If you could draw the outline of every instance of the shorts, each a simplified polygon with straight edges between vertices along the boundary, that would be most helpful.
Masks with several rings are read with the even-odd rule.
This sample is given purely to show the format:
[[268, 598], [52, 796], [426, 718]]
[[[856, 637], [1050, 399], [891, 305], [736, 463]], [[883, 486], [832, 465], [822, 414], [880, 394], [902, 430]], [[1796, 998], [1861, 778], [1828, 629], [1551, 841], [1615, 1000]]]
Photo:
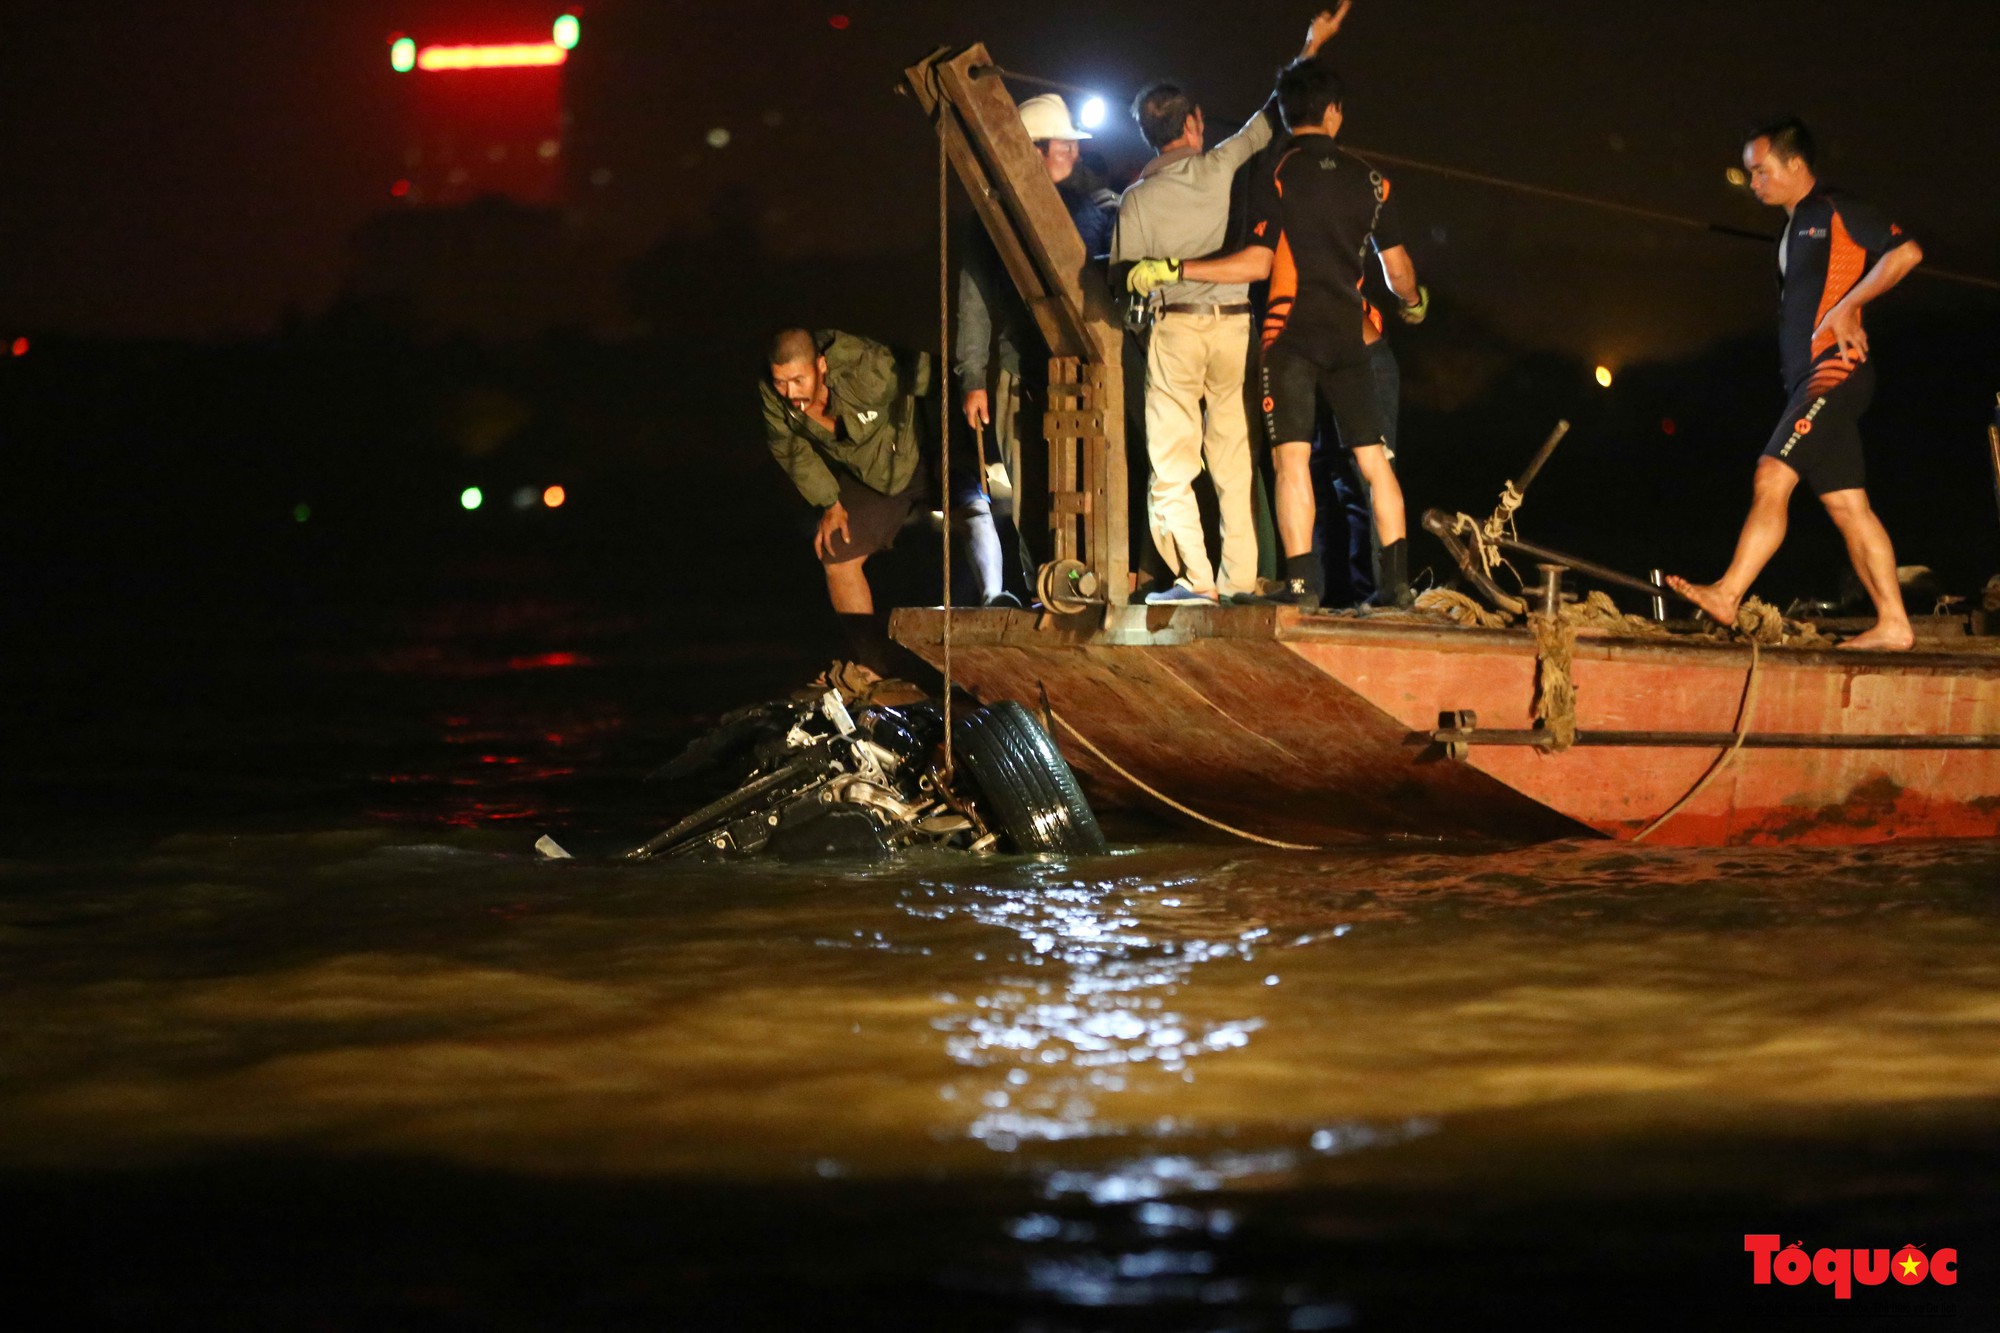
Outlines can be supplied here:
[[832, 553], [821, 557], [823, 563], [840, 563], [878, 553], [893, 546], [902, 527], [909, 521], [920, 505], [928, 505], [933, 490], [927, 467], [921, 463], [906, 488], [894, 495], [886, 495], [871, 488], [840, 466], [831, 469], [839, 487], [839, 502], [848, 514], [848, 535], [844, 540], [837, 531], [831, 538]]
[[1350, 449], [1384, 444], [1387, 433], [1368, 356], [1358, 346], [1353, 359], [1328, 367], [1291, 353], [1278, 344], [1264, 351], [1260, 372], [1267, 443], [1274, 446], [1314, 440], [1318, 421], [1318, 401], [1323, 397], [1337, 428], [1341, 448]]
[[1862, 362], [1844, 382], [1818, 393], [1809, 384], [1795, 392], [1763, 454], [1779, 460], [1792, 467], [1817, 496], [1837, 491], [1864, 488], [1865, 478], [1863, 451], [1858, 422], [1872, 401], [1875, 379], [1872, 363]]

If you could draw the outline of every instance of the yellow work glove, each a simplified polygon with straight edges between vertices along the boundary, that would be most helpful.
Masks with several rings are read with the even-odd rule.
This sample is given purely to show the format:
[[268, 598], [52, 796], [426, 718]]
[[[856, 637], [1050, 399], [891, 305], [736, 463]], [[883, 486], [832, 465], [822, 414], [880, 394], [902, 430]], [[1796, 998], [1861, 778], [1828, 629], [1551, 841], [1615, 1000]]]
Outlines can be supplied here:
[[1154, 259], [1148, 258], [1134, 264], [1127, 277], [1127, 287], [1130, 292], [1141, 297], [1149, 296], [1155, 289], [1182, 280], [1182, 262], [1178, 259]]
[[1414, 326], [1423, 323], [1428, 313], [1430, 294], [1427, 287], [1419, 283], [1418, 296], [1415, 302], [1400, 306], [1399, 313], [1400, 317], [1405, 324]]

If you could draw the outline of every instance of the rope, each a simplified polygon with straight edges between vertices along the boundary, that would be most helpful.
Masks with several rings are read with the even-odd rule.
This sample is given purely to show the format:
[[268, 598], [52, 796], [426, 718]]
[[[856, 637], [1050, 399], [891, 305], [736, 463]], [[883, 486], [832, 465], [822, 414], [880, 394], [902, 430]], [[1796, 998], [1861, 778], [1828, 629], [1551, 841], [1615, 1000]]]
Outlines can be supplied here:
[[[1778, 238], [1768, 233], [1568, 191], [1363, 148], [1351, 150], [1370, 160], [1454, 179], [1584, 207], [1594, 208], [1674, 226], [1698, 229], [1725, 236], [1771, 244]], [[997, 77], [1076, 95], [1090, 95], [1093, 90], [991, 65], [973, 69], [973, 78]], [[2000, 280], [1925, 265], [1915, 270], [1916, 275], [2000, 292]]]
[[941, 466], [940, 470], [943, 495], [942, 554], [942, 652], [944, 744], [943, 780], [948, 787], [955, 776], [953, 752], [953, 620], [952, 533], [955, 507], [951, 485], [951, 396], [946, 378], [950, 373], [949, 330], [948, 197], [949, 161], [944, 119], [949, 113], [942, 87], [935, 84], [936, 72], [933, 68], [934, 95], [938, 109], [938, 236], [939, 276], [939, 359], [933, 375], [933, 389], [939, 401]]
[[1741, 638], [1762, 644], [1810, 647], [1826, 644], [1826, 638], [1810, 623], [1789, 621], [1776, 607], [1755, 597], [1747, 597], [1741, 604], [1734, 626], [1712, 626], [1723, 637]]
[[1326, 851], [1321, 845], [1295, 843], [1269, 838], [1234, 827], [1192, 809], [1145, 783], [1118, 764], [1085, 737], [1059, 713], [1050, 708], [1049, 716], [1090, 754], [1127, 782], [1172, 809], [1199, 822], [1243, 840], [1283, 850], [1304, 851]]
[[1532, 714], [1552, 739], [1549, 752], [1558, 753], [1571, 748], [1576, 738], [1576, 693], [1571, 672], [1576, 630], [1562, 615], [1550, 616], [1534, 611], [1526, 617], [1536, 648], [1535, 694]]
[[[1608, 211], [1670, 225], [1692, 228], [1735, 238], [1772, 243], [1777, 239], [1767, 233], [1563, 190], [1516, 181], [1489, 174], [1356, 147], [1353, 151], [1369, 160], [1546, 199]], [[1914, 271], [1926, 277], [1999, 292], [2000, 280], [1926, 265]]]
[[1418, 594], [1415, 605], [1417, 611], [1443, 616], [1459, 624], [1479, 628], [1506, 628], [1511, 622], [1511, 617], [1506, 613], [1490, 610], [1465, 593], [1450, 588], [1436, 587]]
[[1728, 763], [1742, 747], [1747, 737], [1752, 720], [1759, 677], [1760, 647], [1757, 639], [1750, 639], [1751, 660], [1739, 706], [1734, 738], [1731, 744], [1721, 753], [1689, 791], [1631, 840], [1635, 843], [1642, 842], [1693, 800]]

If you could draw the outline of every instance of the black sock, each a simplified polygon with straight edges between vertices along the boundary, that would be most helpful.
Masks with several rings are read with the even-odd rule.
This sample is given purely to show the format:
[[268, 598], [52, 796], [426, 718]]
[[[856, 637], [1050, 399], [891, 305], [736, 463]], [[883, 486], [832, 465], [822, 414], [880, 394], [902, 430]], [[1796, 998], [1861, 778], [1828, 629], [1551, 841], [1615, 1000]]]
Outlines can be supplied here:
[[1382, 547], [1380, 587], [1377, 596], [1380, 603], [1386, 606], [1404, 605], [1409, 601], [1409, 586], [1406, 539], [1399, 539]]
[[1303, 581], [1308, 589], [1318, 591], [1321, 583], [1320, 560], [1310, 552], [1305, 554], [1285, 557], [1284, 578], [1288, 581]]

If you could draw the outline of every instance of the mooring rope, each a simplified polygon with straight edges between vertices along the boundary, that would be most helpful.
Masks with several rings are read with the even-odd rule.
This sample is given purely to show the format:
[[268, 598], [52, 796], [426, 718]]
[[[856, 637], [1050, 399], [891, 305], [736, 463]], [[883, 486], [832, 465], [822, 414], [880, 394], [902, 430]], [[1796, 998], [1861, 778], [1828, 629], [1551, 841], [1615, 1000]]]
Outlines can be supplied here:
[[1753, 717], [1759, 673], [1760, 653], [1758, 640], [1752, 638], [1750, 642], [1751, 660], [1739, 706], [1733, 742], [1715, 760], [1688, 792], [1632, 839], [1634, 843], [1642, 842], [1692, 801], [1726, 765], [1744, 745]]
[[1283, 850], [1322, 851], [1327, 849], [1320, 845], [1296, 843], [1270, 838], [1237, 828], [1199, 812], [1177, 801], [1149, 785], [1119, 765], [1081, 733], [1059, 713], [1049, 708], [1048, 716], [1099, 761], [1106, 765], [1115, 774], [1168, 807], [1197, 821], [1243, 840]]
[[948, 787], [955, 774], [953, 754], [953, 677], [952, 644], [953, 617], [952, 532], [955, 508], [951, 485], [951, 413], [949, 335], [949, 275], [948, 234], [949, 162], [945, 118], [951, 113], [933, 67], [933, 92], [938, 110], [938, 240], [939, 274], [939, 354], [931, 382], [939, 402], [942, 504], [944, 519], [942, 525], [942, 640], [943, 712], [945, 738], [943, 776]]
[[[1774, 234], [1566, 190], [1514, 180], [1491, 174], [1358, 147], [1351, 150], [1368, 160], [1504, 190], [1589, 208], [1594, 208], [1665, 224], [1704, 230], [1719, 235], [1774, 244], [1778, 238]], [[972, 71], [975, 78], [998, 77], [1075, 95], [1095, 95], [1088, 88], [988, 65]], [[1914, 271], [1919, 276], [2000, 292], [2000, 280], [1926, 265]]]
[[[1528, 183], [1486, 173], [1355, 147], [1353, 151], [1368, 160], [1493, 188], [1639, 218], [1663, 224], [1698, 229], [1725, 236], [1774, 244], [1778, 238], [1770, 233], [1560, 189]], [[1924, 264], [1913, 272], [1925, 277], [1993, 291], [2000, 291], [2000, 280]]]

